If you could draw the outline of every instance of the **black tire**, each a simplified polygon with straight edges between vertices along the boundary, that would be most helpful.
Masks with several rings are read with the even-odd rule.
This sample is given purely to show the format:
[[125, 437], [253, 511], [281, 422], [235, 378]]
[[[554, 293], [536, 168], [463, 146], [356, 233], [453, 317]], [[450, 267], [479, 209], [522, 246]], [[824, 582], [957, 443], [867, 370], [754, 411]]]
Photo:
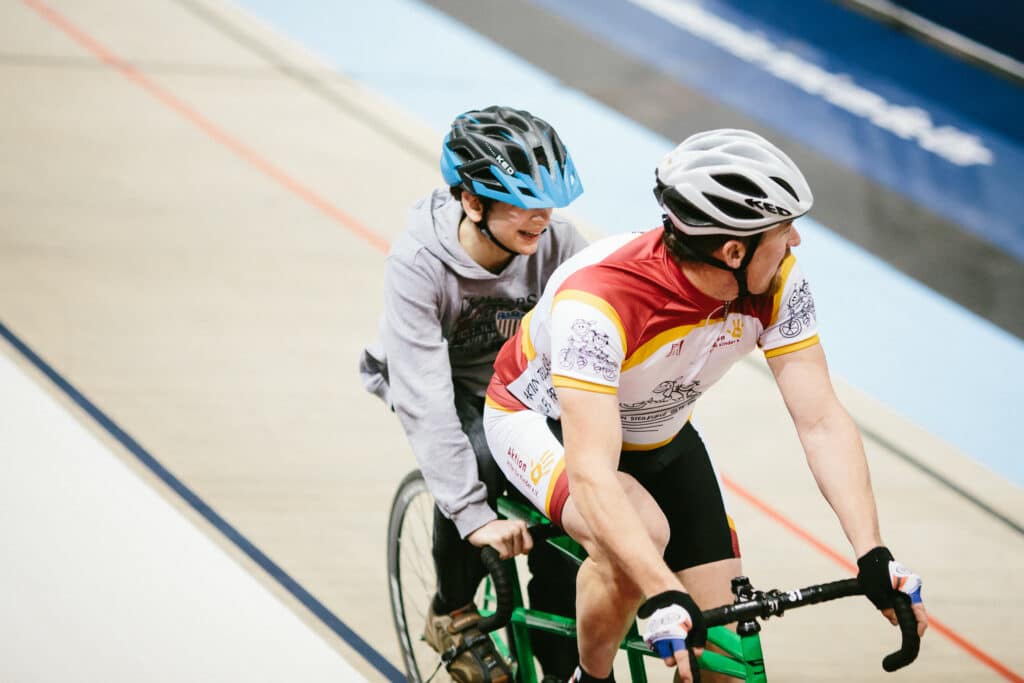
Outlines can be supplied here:
[[[408, 683], [423, 683], [433, 675], [432, 683], [452, 683], [452, 679], [443, 666], [439, 671], [440, 655], [424, 641], [422, 635], [429, 607], [437, 588], [436, 572], [432, 555], [434, 500], [427, 489], [422, 473], [417, 469], [405, 476], [399, 485], [392, 503], [388, 527], [387, 566], [392, 616], [402, 654]], [[487, 581], [481, 584], [475, 599], [477, 606], [484, 605], [493, 610], [497, 605], [485, 599]], [[505, 629], [501, 636], [491, 634], [492, 638], [503, 638], [506, 645], [515, 653], [511, 629]]]
[[[431, 552], [434, 502], [418, 469], [407, 475], [400, 484], [393, 500], [388, 527], [387, 566], [392, 615], [409, 683], [421, 683], [431, 676], [440, 661], [440, 656], [421, 638], [430, 602], [436, 591], [436, 576]], [[433, 681], [450, 680], [446, 671], [440, 670]]]

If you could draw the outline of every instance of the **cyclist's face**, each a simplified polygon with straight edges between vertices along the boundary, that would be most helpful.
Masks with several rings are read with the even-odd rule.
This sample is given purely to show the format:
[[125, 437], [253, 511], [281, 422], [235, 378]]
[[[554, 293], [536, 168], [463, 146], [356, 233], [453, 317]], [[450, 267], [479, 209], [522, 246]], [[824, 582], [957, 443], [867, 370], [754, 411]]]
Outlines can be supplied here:
[[759, 245], [747, 270], [748, 288], [753, 294], [761, 294], [767, 292], [778, 272], [782, 262], [788, 253], [790, 248], [800, 244], [801, 238], [793, 222], [790, 221], [779, 225], [765, 233]]
[[498, 201], [493, 203], [487, 214], [487, 226], [499, 241], [510, 249], [524, 255], [531, 255], [537, 251], [542, 234], [546, 231], [551, 219], [552, 209], [523, 209], [507, 203]]

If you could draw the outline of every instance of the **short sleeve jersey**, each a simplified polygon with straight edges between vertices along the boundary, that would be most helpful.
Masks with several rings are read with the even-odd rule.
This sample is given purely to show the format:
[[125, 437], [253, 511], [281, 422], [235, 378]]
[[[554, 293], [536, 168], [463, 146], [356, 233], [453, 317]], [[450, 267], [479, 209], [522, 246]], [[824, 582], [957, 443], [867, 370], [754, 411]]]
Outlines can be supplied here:
[[690, 419], [695, 402], [740, 358], [759, 346], [768, 358], [796, 351], [818, 343], [814, 303], [808, 284], [791, 254], [785, 258], [771, 292], [726, 303], [705, 295], [686, 278], [661, 241], [661, 228], [649, 232], [615, 236], [595, 243], [560, 266], [553, 275], [536, 307], [524, 319], [517, 334], [504, 345], [495, 362], [495, 374], [488, 391], [488, 405], [507, 411], [530, 409], [557, 420], [560, 415], [556, 386], [617, 395], [620, 408], [624, 450], [649, 450], [669, 442]]

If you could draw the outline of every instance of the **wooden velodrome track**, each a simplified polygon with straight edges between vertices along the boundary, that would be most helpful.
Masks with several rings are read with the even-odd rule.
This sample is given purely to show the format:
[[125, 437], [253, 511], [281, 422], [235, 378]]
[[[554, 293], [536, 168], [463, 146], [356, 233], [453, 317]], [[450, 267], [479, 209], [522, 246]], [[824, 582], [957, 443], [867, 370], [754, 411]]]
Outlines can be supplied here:
[[[302, 588], [396, 666], [401, 666], [388, 612], [384, 569], [387, 511], [396, 484], [414, 464], [397, 422], [357, 381], [356, 354], [376, 332], [385, 251], [402, 227], [407, 206], [439, 181], [435, 162], [438, 134], [321, 64], [226, 3], [204, 1], [205, 8], [288, 58], [277, 65], [210, 30], [172, 1], [11, 0], [0, 5], [0, 140], [3, 201], [0, 207], [0, 323], [46, 362]], [[866, 438], [886, 541], [925, 579], [925, 598], [934, 621], [915, 666], [892, 677], [877, 663], [897, 637], [862, 599], [801, 613], [768, 625], [764, 634], [769, 672], [786, 681], [950, 681], [1021, 680], [1024, 664], [1019, 615], [1024, 605], [1024, 547], [1019, 529], [1024, 513], [1021, 491], [860, 394], [840, 386], [846, 404], [871, 435]], [[850, 575], [849, 548], [809, 475], [780, 400], [760, 360], [741, 364], [702, 405], [700, 422], [728, 486], [748, 572], [758, 587], [791, 588]], [[0, 353], [17, 363], [130, 466], [370, 680], [382, 675], [305, 605], [190, 506], [5, 341]], [[1008, 516], [1017, 527], [992, 517], [908, 463], [907, 457], [927, 465]], [[296, 85], [296, 77], [316, 80], [332, 102]], [[111, 671], [108, 680], [138, 680], [131, 671]], [[46, 631], [46, 624], [4, 624], [0, 627]], [[27, 457], [0, 444], [0, 458]], [[38, 680], [49, 680], [42, 651]]]

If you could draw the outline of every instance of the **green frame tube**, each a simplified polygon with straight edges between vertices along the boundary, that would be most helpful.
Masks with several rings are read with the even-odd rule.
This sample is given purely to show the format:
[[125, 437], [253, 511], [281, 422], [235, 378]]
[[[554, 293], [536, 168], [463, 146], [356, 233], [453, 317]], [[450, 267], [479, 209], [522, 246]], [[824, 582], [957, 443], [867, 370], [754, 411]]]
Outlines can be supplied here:
[[[519, 683], [538, 683], [529, 633], [533, 629], [570, 638], [576, 638], [576, 620], [525, 607], [514, 560], [507, 560], [505, 565], [513, 586], [514, 607], [510, 625], [515, 643], [516, 679]], [[763, 654], [759, 633], [755, 632], [741, 636], [725, 627], [709, 628], [708, 641], [723, 651], [719, 652], [706, 649], [700, 660], [701, 668], [708, 671], [719, 672], [750, 683], [767, 683]], [[635, 622], [619, 648], [626, 651], [632, 683], [647, 683], [643, 657], [657, 657], [643, 642]], [[524, 520], [530, 526], [550, 524], [543, 515], [524, 504], [503, 497], [498, 499], [498, 512], [507, 518]], [[578, 562], [582, 562], [586, 557], [585, 550], [568, 536], [556, 536], [547, 541]], [[495, 604], [489, 580], [485, 590], [485, 607]], [[509, 648], [500, 637], [492, 634], [501, 652], [509, 657]], [[483, 613], [491, 613], [493, 609], [484, 609]]]

